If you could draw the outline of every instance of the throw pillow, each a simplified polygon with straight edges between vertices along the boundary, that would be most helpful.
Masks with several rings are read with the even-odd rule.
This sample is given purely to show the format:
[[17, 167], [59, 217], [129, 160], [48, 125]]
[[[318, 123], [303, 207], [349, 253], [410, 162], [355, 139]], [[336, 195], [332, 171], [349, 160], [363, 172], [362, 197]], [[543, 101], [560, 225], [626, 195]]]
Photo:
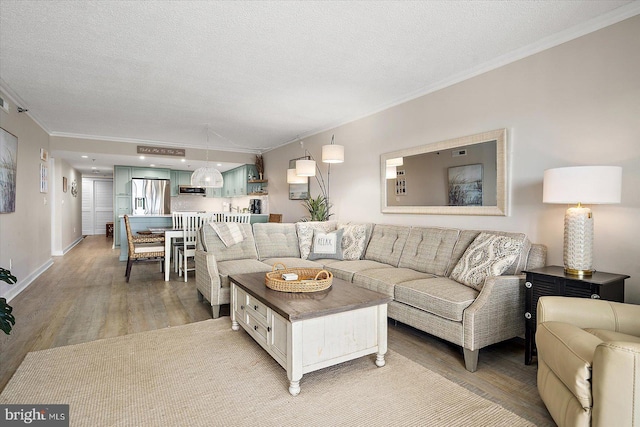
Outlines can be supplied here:
[[522, 241], [517, 240], [510, 237], [485, 233], [480, 233], [472, 242], [466, 250], [454, 268], [451, 274], [451, 278], [461, 283], [471, 287], [479, 291], [481, 290], [487, 277], [499, 276], [507, 270], [518, 257], [522, 248]]
[[342, 240], [343, 260], [356, 260], [361, 259], [364, 253], [370, 229], [370, 224], [344, 224], [339, 227], [344, 231]]
[[314, 230], [319, 230], [324, 232], [328, 232], [336, 230], [336, 221], [326, 221], [322, 222], [318, 221], [300, 222], [296, 223], [296, 229], [300, 252], [301, 259], [308, 259], [314, 234]]
[[334, 259], [343, 260], [343, 255], [342, 248], [343, 230], [338, 230], [328, 233], [318, 230], [314, 230], [312, 247], [308, 257], [309, 260], [326, 259]]
[[247, 237], [244, 232], [238, 223], [231, 222], [227, 223], [208, 223], [214, 230], [220, 239], [225, 245], [227, 247], [240, 243]]

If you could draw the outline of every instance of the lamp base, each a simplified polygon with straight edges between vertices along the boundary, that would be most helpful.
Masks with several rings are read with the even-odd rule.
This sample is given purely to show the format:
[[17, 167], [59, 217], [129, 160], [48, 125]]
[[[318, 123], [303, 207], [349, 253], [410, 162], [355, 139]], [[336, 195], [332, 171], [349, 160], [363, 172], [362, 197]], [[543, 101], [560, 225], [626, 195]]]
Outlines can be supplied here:
[[578, 270], [570, 268], [569, 268], [565, 266], [564, 269], [565, 274], [582, 277], [585, 276], [592, 276], [595, 271], [596, 270]]
[[591, 275], [593, 271], [593, 217], [590, 209], [579, 205], [578, 207], [572, 207], [566, 210], [564, 221], [564, 244], [563, 259], [564, 269], [566, 273], [576, 275]]

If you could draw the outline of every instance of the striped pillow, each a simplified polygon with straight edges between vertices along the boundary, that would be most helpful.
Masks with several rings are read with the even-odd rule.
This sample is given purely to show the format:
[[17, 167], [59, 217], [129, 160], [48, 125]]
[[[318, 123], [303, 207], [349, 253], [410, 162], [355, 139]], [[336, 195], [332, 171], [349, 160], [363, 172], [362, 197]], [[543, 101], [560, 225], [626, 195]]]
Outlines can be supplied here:
[[240, 243], [247, 237], [244, 232], [238, 223], [231, 222], [227, 223], [209, 223], [226, 247], [228, 247]]

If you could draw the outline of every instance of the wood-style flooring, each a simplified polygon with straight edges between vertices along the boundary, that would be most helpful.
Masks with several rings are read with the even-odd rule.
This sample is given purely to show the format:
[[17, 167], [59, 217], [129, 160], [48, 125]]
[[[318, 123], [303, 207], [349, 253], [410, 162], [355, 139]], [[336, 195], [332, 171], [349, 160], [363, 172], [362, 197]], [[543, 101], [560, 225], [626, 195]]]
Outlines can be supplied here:
[[[164, 282], [159, 263], [134, 264], [129, 284], [124, 281], [125, 262], [118, 262], [119, 250], [111, 249], [111, 240], [101, 236], [89, 236], [62, 257], [54, 257], [54, 264], [11, 302], [17, 322], [10, 336], [0, 334], [0, 391], [4, 388], [28, 352], [201, 321], [211, 318], [210, 305], [198, 302], [193, 272], [186, 283], [171, 271], [171, 281]], [[524, 366], [524, 342], [519, 338], [481, 349], [477, 373], [465, 371], [461, 348], [402, 324], [389, 320], [388, 349], [395, 351], [477, 394], [497, 403], [537, 425], [546, 426], [554, 425], [538, 394], [536, 386], [536, 364]], [[228, 307], [223, 307], [222, 314], [228, 316]]]

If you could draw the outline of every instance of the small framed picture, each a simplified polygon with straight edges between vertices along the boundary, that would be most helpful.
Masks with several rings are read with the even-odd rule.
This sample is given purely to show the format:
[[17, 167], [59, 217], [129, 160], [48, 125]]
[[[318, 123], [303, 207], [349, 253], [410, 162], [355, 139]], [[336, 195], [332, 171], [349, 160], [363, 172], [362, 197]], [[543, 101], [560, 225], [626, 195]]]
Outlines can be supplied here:
[[62, 189], [64, 193], [66, 193], [68, 188], [68, 182], [66, 177], [63, 177], [63, 182], [62, 180], [63, 187]]
[[40, 150], [40, 159], [43, 161], [48, 161], [48, 152], [46, 149], [42, 148]]

